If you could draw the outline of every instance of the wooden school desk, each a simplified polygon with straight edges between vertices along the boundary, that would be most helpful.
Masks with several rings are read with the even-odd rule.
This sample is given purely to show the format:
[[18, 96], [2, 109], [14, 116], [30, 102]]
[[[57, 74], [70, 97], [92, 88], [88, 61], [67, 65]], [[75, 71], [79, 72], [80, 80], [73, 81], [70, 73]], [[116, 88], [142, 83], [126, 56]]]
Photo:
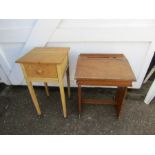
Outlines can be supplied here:
[[[75, 77], [78, 87], [78, 107], [79, 115], [81, 112], [81, 104], [113, 104], [116, 108], [118, 118], [120, 115], [121, 107], [127, 91], [127, 87], [132, 85], [132, 81], [135, 81], [135, 77], [133, 72], [126, 58], [123, 54], [80, 54], [78, 58], [76, 69]], [[93, 86], [114, 86], [118, 87], [117, 90], [116, 95], [114, 99], [108, 99], [104, 100], [98, 99], [90, 99], [82, 98], [81, 95], [81, 89], [82, 85]]]
[[32, 85], [32, 82], [44, 82], [47, 95], [48, 96], [49, 96], [48, 85], [47, 87], [47, 82], [55, 82], [59, 84], [61, 97], [63, 113], [63, 114], [66, 119], [67, 115], [66, 102], [64, 88], [64, 77], [66, 70], [67, 72], [68, 94], [70, 97], [70, 88], [69, 69], [69, 62], [68, 58], [69, 48], [34, 48], [28, 53], [24, 56], [17, 60], [16, 62], [20, 64], [23, 71], [26, 82], [35, 107], [38, 114], [40, 116], [41, 112], [39, 105], [34, 89]]

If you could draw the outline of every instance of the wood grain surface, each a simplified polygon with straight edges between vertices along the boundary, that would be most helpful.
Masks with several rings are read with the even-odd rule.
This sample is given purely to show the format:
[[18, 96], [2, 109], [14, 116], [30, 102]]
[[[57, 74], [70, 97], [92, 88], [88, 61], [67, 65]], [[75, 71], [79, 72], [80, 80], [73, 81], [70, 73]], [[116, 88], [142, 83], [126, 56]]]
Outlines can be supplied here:
[[62, 63], [63, 59], [64, 61], [65, 56], [67, 56], [69, 49], [70, 48], [65, 48], [53, 47], [55, 48], [48, 47], [44, 48], [38, 47], [31, 50], [31, 51], [16, 61], [18, 63], [37, 63], [37, 64], [39, 63], [44, 64], [42, 63], [49, 64], [55, 64]]
[[80, 54], [78, 59], [77, 66], [76, 70], [75, 77], [76, 80], [83, 79], [92, 79], [111, 80], [121, 81], [123, 80], [128, 81], [135, 81], [135, 79], [136, 79], [128, 61], [124, 55], [122, 54]]

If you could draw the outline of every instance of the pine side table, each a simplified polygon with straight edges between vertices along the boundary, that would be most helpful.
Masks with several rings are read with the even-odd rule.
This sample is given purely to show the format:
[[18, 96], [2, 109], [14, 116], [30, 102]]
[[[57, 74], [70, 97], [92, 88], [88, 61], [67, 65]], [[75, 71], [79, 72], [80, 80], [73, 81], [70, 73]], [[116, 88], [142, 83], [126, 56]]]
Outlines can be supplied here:
[[[78, 107], [79, 115], [80, 117], [81, 109], [81, 104], [111, 104], [115, 106], [117, 111], [117, 115], [119, 118], [123, 101], [125, 97], [127, 91], [127, 87], [132, 85], [132, 81], [135, 81], [135, 76], [126, 58], [123, 54], [80, 54], [78, 58], [76, 69], [75, 77], [78, 87]], [[82, 98], [81, 91], [81, 89], [82, 85], [93, 86], [116, 86], [117, 88], [116, 96], [112, 99], [90, 99]]]
[[35, 107], [38, 115], [41, 115], [41, 112], [37, 98], [33, 87], [32, 82], [44, 82], [46, 93], [48, 97], [49, 95], [48, 87], [47, 83], [50, 82], [55, 82], [59, 84], [60, 91], [62, 104], [63, 114], [65, 118], [67, 117], [66, 102], [64, 88], [64, 76], [66, 71], [67, 73], [68, 95], [70, 98], [70, 88], [69, 69], [69, 61], [68, 56], [69, 52], [69, 48], [38, 48], [40, 47], [32, 49], [29, 53], [28, 53], [15, 62], [19, 63], [22, 69], [28, 88]]

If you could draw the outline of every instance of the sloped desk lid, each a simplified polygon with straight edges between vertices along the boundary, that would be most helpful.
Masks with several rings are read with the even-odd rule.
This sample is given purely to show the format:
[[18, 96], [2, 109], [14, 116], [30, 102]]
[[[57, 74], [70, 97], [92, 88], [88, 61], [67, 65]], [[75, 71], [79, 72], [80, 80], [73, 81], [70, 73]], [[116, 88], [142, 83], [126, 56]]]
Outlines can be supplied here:
[[136, 79], [134, 74], [128, 61], [124, 55], [122, 54], [80, 54], [78, 58], [76, 69], [75, 78], [76, 80], [81, 79], [86, 79], [108, 80], [127, 81], [135, 81]]

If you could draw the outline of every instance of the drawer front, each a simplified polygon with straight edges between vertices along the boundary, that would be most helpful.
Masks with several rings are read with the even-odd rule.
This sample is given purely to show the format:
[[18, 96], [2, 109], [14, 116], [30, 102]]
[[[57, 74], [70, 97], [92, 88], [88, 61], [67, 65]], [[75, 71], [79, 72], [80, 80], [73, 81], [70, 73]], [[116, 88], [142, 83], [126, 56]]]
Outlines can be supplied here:
[[57, 76], [57, 74], [56, 65], [46, 64], [24, 64], [24, 66], [27, 76], [31, 78], [31, 77], [34, 78], [56, 78]]

